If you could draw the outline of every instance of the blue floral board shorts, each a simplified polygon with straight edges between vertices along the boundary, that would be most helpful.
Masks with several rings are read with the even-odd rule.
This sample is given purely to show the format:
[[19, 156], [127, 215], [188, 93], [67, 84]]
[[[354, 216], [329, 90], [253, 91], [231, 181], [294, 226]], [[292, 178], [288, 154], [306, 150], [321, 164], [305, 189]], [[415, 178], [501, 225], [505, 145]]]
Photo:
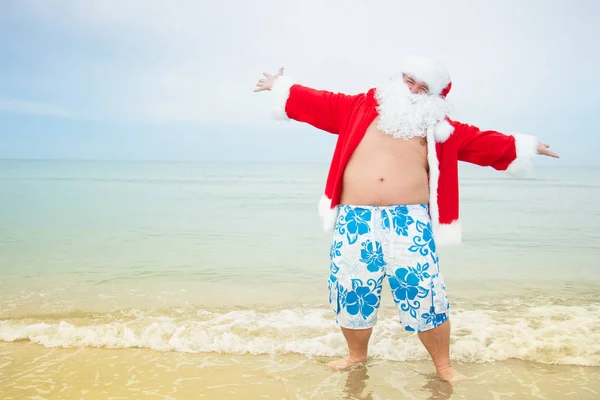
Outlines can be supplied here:
[[340, 205], [339, 212], [330, 249], [330, 275], [328, 281], [330, 306], [336, 314], [336, 321], [339, 326], [350, 329], [366, 329], [375, 326], [380, 305], [383, 280], [387, 277], [399, 316], [399, 321], [405, 330], [420, 332], [435, 328], [449, 318], [449, 305], [444, 279], [439, 267], [439, 259], [432, 233], [432, 227], [427, 205], [375, 206], [362, 206]]

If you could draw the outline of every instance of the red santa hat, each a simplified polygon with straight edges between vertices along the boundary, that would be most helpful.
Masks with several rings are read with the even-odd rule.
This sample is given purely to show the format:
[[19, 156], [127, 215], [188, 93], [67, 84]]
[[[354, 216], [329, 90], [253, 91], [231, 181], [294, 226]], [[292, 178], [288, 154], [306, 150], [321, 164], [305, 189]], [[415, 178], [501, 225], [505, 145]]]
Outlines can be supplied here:
[[430, 94], [437, 95], [445, 98], [451, 89], [451, 79], [445, 67], [436, 60], [422, 56], [412, 55], [403, 59], [400, 65], [400, 72], [406, 75], [411, 76], [417, 80], [425, 83], [428, 85]]

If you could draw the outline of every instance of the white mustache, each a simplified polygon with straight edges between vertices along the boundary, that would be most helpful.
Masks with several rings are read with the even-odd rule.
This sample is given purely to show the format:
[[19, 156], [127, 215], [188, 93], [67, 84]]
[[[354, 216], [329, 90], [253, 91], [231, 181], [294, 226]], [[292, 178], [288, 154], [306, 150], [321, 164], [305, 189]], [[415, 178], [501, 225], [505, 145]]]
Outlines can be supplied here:
[[439, 96], [423, 94], [412, 94], [402, 79], [394, 79], [377, 89], [377, 99], [379, 103], [378, 110], [380, 114], [379, 129], [396, 137], [404, 137], [423, 136], [427, 128], [435, 124], [445, 117], [449, 111], [449, 105], [447, 101]]

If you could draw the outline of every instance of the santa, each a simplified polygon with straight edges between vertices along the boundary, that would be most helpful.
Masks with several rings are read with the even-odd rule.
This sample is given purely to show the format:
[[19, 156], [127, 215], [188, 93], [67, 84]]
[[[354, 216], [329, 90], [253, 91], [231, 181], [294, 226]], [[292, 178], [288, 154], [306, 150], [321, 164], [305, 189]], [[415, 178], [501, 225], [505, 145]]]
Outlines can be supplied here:
[[448, 97], [452, 84], [449, 74], [439, 62], [425, 57], [411, 56], [404, 59], [397, 75], [378, 87], [356, 94], [345, 94], [306, 87], [283, 75], [283, 67], [275, 74], [264, 73], [265, 78], [258, 81], [255, 92], [272, 91], [273, 115], [276, 119], [302, 122], [338, 136], [324, 190], [318, 207], [325, 229], [333, 232], [330, 254], [329, 301], [348, 346], [348, 357], [330, 362], [331, 368], [342, 369], [367, 360], [369, 341], [380, 304], [383, 279], [388, 279], [401, 325], [407, 331], [416, 332], [430, 355], [439, 376], [444, 380], [457, 381], [466, 378], [455, 370], [450, 361], [450, 307], [436, 246], [460, 244], [462, 235], [459, 214], [459, 189], [458, 162], [462, 161], [520, 176], [528, 172], [536, 155], [559, 157], [533, 135], [482, 130], [474, 126], [450, 119]]

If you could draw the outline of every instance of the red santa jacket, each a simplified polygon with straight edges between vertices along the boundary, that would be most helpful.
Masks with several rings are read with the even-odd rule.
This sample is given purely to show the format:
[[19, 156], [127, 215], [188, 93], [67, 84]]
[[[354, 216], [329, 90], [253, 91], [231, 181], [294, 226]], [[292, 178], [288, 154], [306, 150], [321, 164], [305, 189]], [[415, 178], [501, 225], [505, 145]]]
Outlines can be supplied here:
[[[432, 231], [437, 244], [459, 244], [463, 238], [459, 218], [459, 191], [458, 160], [505, 171], [511, 175], [522, 176], [531, 168], [531, 161], [537, 152], [537, 140], [534, 136], [521, 134], [506, 135], [492, 130], [481, 130], [474, 126], [452, 120], [447, 117], [427, 130], [430, 200], [429, 207], [432, 220]], [[326, 232], [334, 229], [342, 191], [342, 177], [348, 161], [362, 139], [368, 127], [378, 114], [378, 102], [375, 88], [360, 94], [350, 95], [314, 89], [297, 84], [288, 76], [281, 76], [276, 80], [272, 90], [275, 103], [272, 112], [275, 119], [300, 121], [338, 136], [327, 179], [324, 193], [319, 204], [319, 210]]]

